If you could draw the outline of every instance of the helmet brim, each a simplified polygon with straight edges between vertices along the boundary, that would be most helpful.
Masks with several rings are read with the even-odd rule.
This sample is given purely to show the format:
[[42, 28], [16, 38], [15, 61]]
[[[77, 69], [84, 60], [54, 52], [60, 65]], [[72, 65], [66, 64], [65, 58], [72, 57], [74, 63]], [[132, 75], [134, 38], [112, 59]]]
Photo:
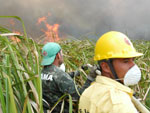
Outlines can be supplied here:
[[98, 57], [100, 58], [96, 57], [98, 58], [94, 57], [95, 62], [96, 61], [105, 60], [115, 58], [133, 58], [138, 57], [143, 55], [143, 53], [139, 53], [138, 52], [134, 53], [130, 53], [130, 56], [129, 54], [125, 55], [121, 55], [117, 54], [113, 56], [109, 57], [111, 56], [100, 57], [102, 58]]

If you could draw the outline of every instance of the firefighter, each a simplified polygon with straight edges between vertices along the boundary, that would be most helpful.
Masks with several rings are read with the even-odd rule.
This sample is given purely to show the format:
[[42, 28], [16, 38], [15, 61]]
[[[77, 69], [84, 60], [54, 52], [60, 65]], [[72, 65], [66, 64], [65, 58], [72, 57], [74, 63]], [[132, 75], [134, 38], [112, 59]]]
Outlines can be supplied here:
[[95, 51], [94, 60], [98, 61], [98, 65], [100, 66], [101, 74], [100, 76], [97, 76], [95, 80], [82, 94], [79, 101], [79, 113], [137, 113], [137, 110], [131, 100], [131, 99], [133, 95], [133, 91], [128, 86], [134, 85], [138, 83], [140, 81], [141, 77], [141, 72], [138, 66], [135, 64], [134, 59], [139, 56], [143, 55], [143, 54], [136, 51], [128, 37], [124, 34], [120, 32], [114, 31], [110, 31], [101, 36], [98, 40], [95, 47]]
[[[42, 49], [42, 53], [43, 57], [41, 65], [43, 66], [43, 69], [41, 75], [42, 84], [43, 102], [44, 111], [45, 113], [49, 110], [55, 105], [59, 98], [65, 94], [69, 94], [73, 97], [71, 98], [78, 100], [79, 96], [77, 93], [74, 82], [70, 75], [62, 70], [63, 69], [60, 69], [61, 64], [63, 64], [63, 55], [62, 50], [59, 44], [54, 42], [50, 42], [50, 43], [45, 44], [43, 48]], [[87, 80], [83, 86], [82, 88], [78, 89], [79, 93], [81, 93], [85, 90], [84, 89], [88, 87], [92, 81], [93, 80], [88, 79]], [[53, 113], [59, 113], [61, 110], [62, 103], [59, 103], [54, 109], [52, 112]], [[64, 108], [64, 113], [68, 113], [69, 111], [69, 105], [67, 101], [65, 101]], [[90, 76], [89, 78], [91, 78]]]

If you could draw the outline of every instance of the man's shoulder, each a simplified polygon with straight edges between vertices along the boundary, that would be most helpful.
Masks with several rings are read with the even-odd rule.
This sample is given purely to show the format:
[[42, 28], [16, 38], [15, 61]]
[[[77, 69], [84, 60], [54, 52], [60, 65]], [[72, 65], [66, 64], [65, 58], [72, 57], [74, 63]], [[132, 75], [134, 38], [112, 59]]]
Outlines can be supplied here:
[[[131, 100], [131, 97], [127, 92], [117, 88], [117, 87], [112, 86], [105, 84], [94, 82], [93, 82], [91, 86], [86, 89], [82, 94], [80, 98], [80, 106], [79, 104], [80, 108], [92, 109], [88, 107], [93, 106], [95, 106], [95, 108], [103, 110], [108, 107], [113, 108], [114, 108], [114, 110], [118, 109], [122, 110], [126, 109], [129, 105], [130, 107], [128, 108], [130, 108], [136, 111]], [[86, 104], [86, 105], [84, 104], [85, 102]], [[89, 106], [86, 106], [87, 105]], [[85, 106], [87, 107], [84, 107]]]
[[47, 68], [45, 68], [42, 70], [41, 77], [44, 76], [48, 77], [51, 76], [52, 78], [57, 80], [58, 79], [62, 79], [63, 80], [65, 78], [69, 78], [70, 80], [70, 76], [65, 72], [58, 67], [54, 65], [52, 65]]
[[131, 97], [130, 93], [128, 93], [125, 91], [119, 88], [107, 85], [103, 85], [98, 83], [97, 84], [95, 83], [94, 89], [96, 89], [92, 92], [97, 92], [97, 98], [100, 96], [105, 95], [104, 98], [107, 98], [105, 99], [112, 102], [112, 104], [120, 104], [125, 102], [126, 101], [131, 101]]
[[124, 101], [126, 100], [124, 99], [131, 100], [130, 95], [128, 93], [114, 87], [108, 86], [110, 85], [105, 85], [97, 83], [98, 82], [94, 82], [90, 85], [92, 86], [90, 86], [86, 89], [85, 90], [82, 95], [84, 97], [93, 98], [97, 99], [95, 100], [97, 101], [102, 99], [99, 97], [105, 98], [107, 100], [111, 100], [113, 104], [120, 103]]
[[111, 89], [109, 90], [110, 98], [113, 104], [119, 104], [129, 101], [131, 101], [131, 98], [129, 94], [128, 93], [118, 89]]
[[63, 74], [67, 74], [65, 72], [58, 67], [54, 65], [50, 65], [49, 67], [43, 68], [42, 73], [47, 74], [58, 74], [62, 73]]
[[55, 70], [51, 73], [54, 75], [60, 77], [58, 78], [63, 78], [66, 77], [64, 78], [69, 77], [71, 76], [67, 75], [69, 74], [65, 72], [58, 67], [55, 67]]

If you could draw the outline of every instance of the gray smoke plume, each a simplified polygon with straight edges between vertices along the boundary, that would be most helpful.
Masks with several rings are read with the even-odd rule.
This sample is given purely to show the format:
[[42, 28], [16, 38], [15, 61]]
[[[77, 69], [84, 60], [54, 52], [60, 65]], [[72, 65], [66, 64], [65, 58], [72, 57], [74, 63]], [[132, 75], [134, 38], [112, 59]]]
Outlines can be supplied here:
[[[60, 26], [59, 31], [61, 36], [60, 37], [63, 35], [67, 35], [75, 37], [88, 36], [92, 38], [101, 36], [104, 33], [111, 30], [115, 30], [120, 31], [126, 34], [132, 39], [144, 39], [149, 40], [150, 38], [150, 12], [150, 6], [149, 8], [150, 1], [148, 0], [0, 0], [0, 15], [15, 15], [20, 17], [24, 20], [27, 31], [27, 32], [31, 37], [36, 38], [40, 37], [43, 33], [39, 29], [46, 27], [43, 25], [37, 25], [37, 19], [40, 17], [47, 16], [49, 12], [51, 16], [46, 17], [48, 18], [47, 22], [52, 25], [56, 23], [60, 24]], [[9, 24], [8, 19], [0, 19], [0, 25], [4, 25], [8, 27], [10, 23]], [[16, 29], [21, 29], [21, 26], [18, 21], [14, 27]]]

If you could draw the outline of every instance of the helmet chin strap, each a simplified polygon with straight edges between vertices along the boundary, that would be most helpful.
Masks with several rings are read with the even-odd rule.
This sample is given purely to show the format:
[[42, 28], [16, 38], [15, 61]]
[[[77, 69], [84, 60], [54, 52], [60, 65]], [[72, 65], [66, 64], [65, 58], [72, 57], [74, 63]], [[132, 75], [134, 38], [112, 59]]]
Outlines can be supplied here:
[[122, 83], [118, 77], [116, 72], [112, 63], [112, 59], [108, 59], [110, 60], [106, 60], [106, 61], [108, 64], [112, 73], [116, 80], [117, 81], [121, 83]]

